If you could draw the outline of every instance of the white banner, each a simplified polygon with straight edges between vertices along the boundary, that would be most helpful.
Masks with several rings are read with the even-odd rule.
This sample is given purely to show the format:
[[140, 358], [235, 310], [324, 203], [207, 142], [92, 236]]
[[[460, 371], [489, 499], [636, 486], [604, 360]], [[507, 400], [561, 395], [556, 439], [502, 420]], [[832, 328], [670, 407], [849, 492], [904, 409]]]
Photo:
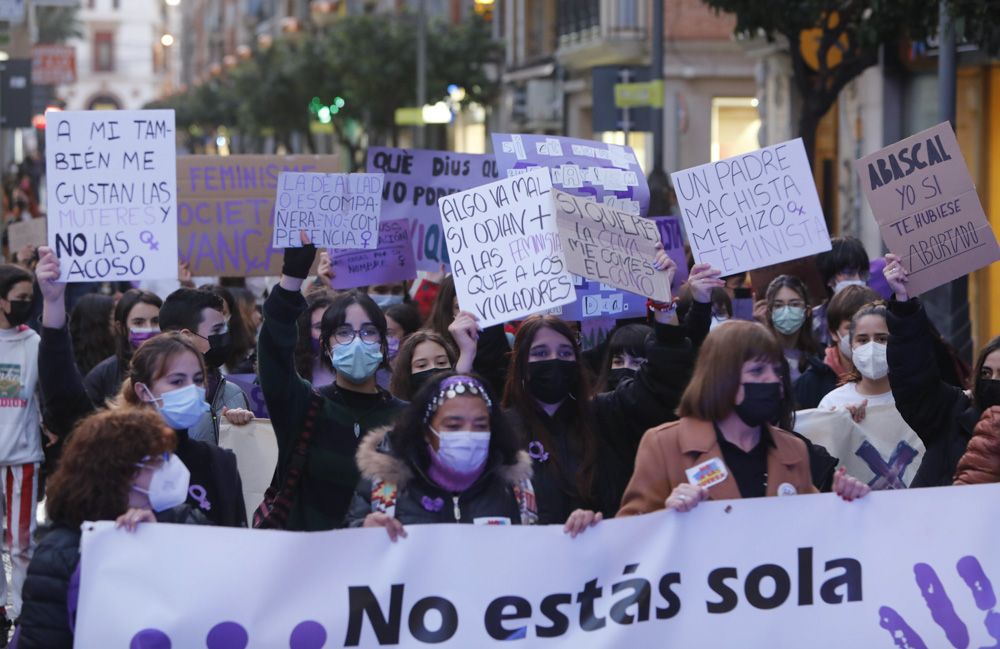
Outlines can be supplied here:
[[[895, 637], [908, 636], [908, 647], [992, 646], [984, 619], [996, 602], [988, 577], [1000, 582], [1000, 557], [995, 548], [1000, 516], [1000, 484], [881, 492], [849, 504], [830, 494], [704, 503], [688, 514], [666, 512], [603, 523], [572, 540], [558, 527], [410, 526], [408, 537], [393, 545], [381, 528], [307, 533], [146, 524], [133, 534], [114, 529], [113, 523], [84, 524], [82, 578], [75, 647], [125, 649], [131, 646], [326, 648], [364, 646], [482, 648], [521, 637], [520, 647], [781, 647], [893, 649]], [[946, 638], [963, 638], [964, 644], [951, 645]], [[137, 637], [161, 643], [139, 645]]]
[[848, 474], [868, 483], [875, 489], [902, 488], [910, 484], [920, 466], [926, 448], [919, 437], [906, 423], [893, 404], [866, 407], [866, 415], [862, 423], [854, 422], [849, 412], [843, 409], [833, 411], [816, 409], [805, 410], [796, 412], [795, 430], [815, 443], [825, 447], [829, 453], [840, 460], [840, 465], [845, 466]]
[[219, 446], [233, 451], [237, 457], [237, 465], [241, 480], [248, 521], [252, 520], [253, 512], [262, 501], [266, 489], [270, 486], [276, 467], [278, 455], [278, 448], [275, 433], [269, 419], [256, 419], [248, 425], [236, 426], [224, 421], [220, 424]]

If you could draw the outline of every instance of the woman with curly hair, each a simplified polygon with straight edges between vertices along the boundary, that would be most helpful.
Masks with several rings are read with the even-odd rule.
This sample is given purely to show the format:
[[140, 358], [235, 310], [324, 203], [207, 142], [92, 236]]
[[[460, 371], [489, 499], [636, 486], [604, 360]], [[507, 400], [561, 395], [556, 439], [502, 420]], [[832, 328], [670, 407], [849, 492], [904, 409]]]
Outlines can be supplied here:
[[176, 443], [175, 434], [153, 410], [118, 409], [102, 411], [81, 422], [67, 442], [59, 467], [48, 481], [46, 506], [52, 525], [45, 531], [30, 563], [23, 591], [23, 605], [14, 642], [19, 649], [70, 649], [73, 644], [73, 622], [79, 578], [81, 526], [84, 521], [116, 520], [116, 525], [132, 531], [139, 522], [206, 523], [206, 519], [183, 503], [187, 495], [187, 469], [173, 453]]

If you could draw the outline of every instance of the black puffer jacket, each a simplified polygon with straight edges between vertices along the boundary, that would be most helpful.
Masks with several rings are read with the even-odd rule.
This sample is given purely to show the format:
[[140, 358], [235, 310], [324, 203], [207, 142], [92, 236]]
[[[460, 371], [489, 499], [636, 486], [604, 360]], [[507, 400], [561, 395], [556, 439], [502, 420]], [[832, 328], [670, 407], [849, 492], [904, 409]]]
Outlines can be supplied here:
[[488, 461], [488, 468], [470, 488], [459, 494], [454, 494], [439, 487], [410, 459], [404, 459], [394, 454], [387, 437], [388, 427], [371, 431], [364, 439], [357, 452], [357, 464], [363, 476], [355, 492], [346, 520], [348, 527], [360, 527], [366, 516], [372, 512], [372, 487], [375, 480], [395, 485], [397, 489], [394, 517], [404, 524], [471, 523], [480, 518], [506, 518], [512, 524], [521, 524], [520, 508], [512, 486], [531, 478], [531, 460], [524, 451], [520, 452], [516, 464], [507, 465], [492, 457]]
[[889, 304], [887, 321], [890, 334], [887, 350], [890, 384], [896, 407], [905, 421], [919, 436], [926, 448], [923, 461], [909, 487], [951, 486], [958, 461], [964, 453], [981, 413], [963, 390], [942, 380], [935, 357], [933, 336], [927, 316], [918, 298], [913, 298], [906, 302], [899, 302], [894, 299]]
[[839, 379], [836, 372], [824, 362], [823, 356], [812, 356], [807, 358], [807, 368], [793, 384], [794, 397], [797, 409], [807, 409], [816, 408], [824, 397], [838, 386]]

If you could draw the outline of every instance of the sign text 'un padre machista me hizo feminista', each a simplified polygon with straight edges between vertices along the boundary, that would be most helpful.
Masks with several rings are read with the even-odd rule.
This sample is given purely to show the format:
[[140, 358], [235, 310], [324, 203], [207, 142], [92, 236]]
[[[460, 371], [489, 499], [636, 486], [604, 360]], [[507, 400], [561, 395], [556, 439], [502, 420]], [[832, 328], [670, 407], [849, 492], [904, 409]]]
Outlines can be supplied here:
[[318, 247], [337, 249], [373, 249], [377, 247], [383, 180], [381, 173], [332, 174], [284, 172], [280, 174], [275, 202], [273, 244], [275, 248], [300, 247], [300, 232], [305, 232], [309, 241]]
[[46, 154], [48, 213], [48, 242], [62, 261], [62, 279], [67, 282], [124, 281], [169, 278], [177, 276], [177, 227], [174, 111], [170, 110], [144, 111], [71, 111], [46, 113]]
[[815, 254], [830, 249], [829, 235], [801, 138], [671, 174], [695, 261], [707, 263], [729, 275]]
[[442, 198], [439, 202], [442, 223], [449, 250], [459, 305], [478, 316], [482, 327], [517, 319], [574, 301], [576, 296], [559, 237], [552, 197], [552, 186], [548, 168], [534, 168], [523, 174]]

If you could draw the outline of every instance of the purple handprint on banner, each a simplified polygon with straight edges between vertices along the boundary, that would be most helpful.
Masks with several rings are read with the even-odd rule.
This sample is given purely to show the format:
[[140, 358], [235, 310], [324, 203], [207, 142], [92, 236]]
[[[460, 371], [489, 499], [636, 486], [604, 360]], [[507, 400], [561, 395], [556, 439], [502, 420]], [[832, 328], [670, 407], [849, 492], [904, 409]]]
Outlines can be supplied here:
[[[958, 649], [966, 649], [970, 643], [969, 629], [957, 613], [935, 570], [929, 564], [919, 563], [914, 566], [915, 579], [934, 621], [944, 633], [951, 647]], [[984, 572], [978, 559], [973, 556], [964, 556], [957, 562], [956, 569], [971, 591], [977, 608], [986, 613], [984, 624], [989, 635], [1000, 642], [1000, 613], [995, 611], [997, 600], [992, 584]], [[880, 625], [890, 633], [896, 646], [902, 649], [930, 649], [923, 639], [896, 610], [888, 606], [883, 606], [879, 609]], [[1000, 649], [999, 643], [980, 649]]]

